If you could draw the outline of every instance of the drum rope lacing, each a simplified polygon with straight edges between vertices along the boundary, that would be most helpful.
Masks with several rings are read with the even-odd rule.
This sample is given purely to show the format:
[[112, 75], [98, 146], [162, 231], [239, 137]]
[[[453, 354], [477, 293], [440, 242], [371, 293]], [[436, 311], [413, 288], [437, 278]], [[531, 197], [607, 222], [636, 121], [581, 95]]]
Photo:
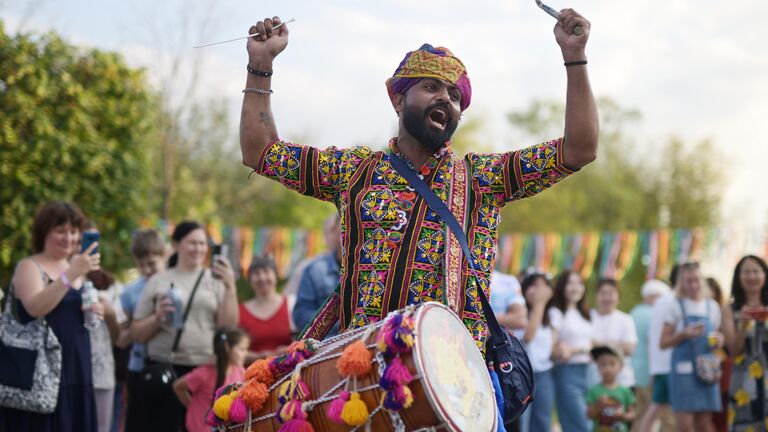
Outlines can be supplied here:
[[[348, 332], [334, 336], [321, 342], [315, 341], [319, 349], [327, 346], [331, 346], [343, 339], [343, 345], [348, 345], [357, 340], [357, 334], [364, 333], [361, 339], [365, 341], [372, 333], [376, 329], [384, 325], [389, 318], [400, 311], [394, 311], [389, 313], [385, 319], [371, 325], [352, 330]], [[297, 365], [295, 371], [284, 375], [267, 390], [271, 393], [295, 373], [300, 373], [303, 368], [322, 362], [341, 357], [342, 351], [331, 354], [314, 356], [306, 359]], [[345, 378], [325, 392], [320, 398], [304, 402], [301, 407], [307, 412], [312, 411], [317, 405], [334, 400], [338, 396], [334, 393], [344, 385], [348, 384], [350, 378]], [[387, 364], [383, 354], [377, 348], [377, 343], [366, 344], [366, 349], [373, 349], [375, 353], [374, 358], [378, 368], [379, 376], [383, 376]], [[386, 410], [395, 432], [405, 432], [405, 425], [398, 411]], [[250, 431], [252, 424], [267, 420], [276, 417], [278, 413], [271, 413], [254, 419], [249, 408], [248, 418], [245, 424]], [[383, 409], [382, 402], [369, 414], [367, 423], [363, 425], [354, 427], [350, 432], [355, 432], [361, 427], [368, 425], [376, 414]], [[360, 393], [380, 388], [380, 384], [376, 383], [356, 390]], [[410, 305], [401, 312], [405, 316], [413, 315], [416, 305]], [[425, 432], [436, 431], [435, 427], [418, 429]], [[416, 374], [411, 378], [415, 380], [423, 378], [422, 374]], [[224, 426], [228, 430], [243, 426], [238, 425]], [[437, 427], [444, 428], [444, 424]], [[414, 330], [413, 335], [417, 335]]]

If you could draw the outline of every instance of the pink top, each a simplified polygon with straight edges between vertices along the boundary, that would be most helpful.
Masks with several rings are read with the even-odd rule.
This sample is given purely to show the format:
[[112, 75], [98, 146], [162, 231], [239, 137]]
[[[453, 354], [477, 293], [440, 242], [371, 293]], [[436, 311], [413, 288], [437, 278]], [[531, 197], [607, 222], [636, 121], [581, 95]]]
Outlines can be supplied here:
[[[186, 427], [188, 432], [210, 432], [211, 428], [206, 424], [205, 418], [212, 405], [216, 381], [216, 369], [214, 365], [211, 364], [207, 365], [199, 366], [184, 376], [187, 384], [188, 390], [191, 396], [191, 400], [186, 412]], [[230, 366], [230, 371], [225, 378], [223, 385], [230, 384], [236, 382], [243, 382], [245, 370], [242, 366]]]

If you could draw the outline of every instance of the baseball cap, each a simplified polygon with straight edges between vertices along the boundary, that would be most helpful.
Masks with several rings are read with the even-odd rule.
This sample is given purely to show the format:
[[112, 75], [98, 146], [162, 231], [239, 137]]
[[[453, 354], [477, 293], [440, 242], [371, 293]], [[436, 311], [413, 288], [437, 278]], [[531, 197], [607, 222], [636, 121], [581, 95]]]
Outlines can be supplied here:
[[645, 282], [642, 286], [641, 290], [641, 294], [643, 298], [651, 296], [661, 296], [671, 291], [668, 285], [662, 281], [654, 279]]

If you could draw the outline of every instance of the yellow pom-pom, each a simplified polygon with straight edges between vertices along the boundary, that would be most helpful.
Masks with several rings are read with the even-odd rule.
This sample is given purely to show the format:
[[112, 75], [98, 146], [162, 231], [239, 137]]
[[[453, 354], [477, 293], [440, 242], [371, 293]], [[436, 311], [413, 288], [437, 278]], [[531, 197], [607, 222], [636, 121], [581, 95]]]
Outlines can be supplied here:
[[213, 409], [216, 416], [225, 421], [229, 421], [229, 410], [234, 400], [230, 394], [225, 394], [216, 400], [213, 406]]
[[372, 355], [362, 340], [358, 340], [345, 348], [336, 365], [337, 369], [342, 376], [353, 376], [360, 377], [366, 375], [371, 369], [371, 365]]
[[361, 400], [358, 392], [353, 392], [350, 397], [350, 398], [344, 405], [341, 415], [342, 420], [348, 425], [353, 426], [359, 426], [364, 424], [368, 419], [368, 415], [369, 415], [367, 407], [363, 401]]
[[405, 400], [403, 404], [403, 408], [405, 409], [410, 408], [413, 402], [414, 401], [412, 392], [408, 386], [403, 386], [403, 391], [405, 395]]

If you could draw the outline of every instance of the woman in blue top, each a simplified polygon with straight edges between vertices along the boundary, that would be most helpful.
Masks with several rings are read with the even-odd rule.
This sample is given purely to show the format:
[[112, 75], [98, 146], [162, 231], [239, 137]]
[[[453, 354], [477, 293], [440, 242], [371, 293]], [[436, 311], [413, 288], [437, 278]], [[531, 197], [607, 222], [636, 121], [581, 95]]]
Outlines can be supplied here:
[[725, 340], [719, 331], [721, 322], [721, 313], [719, 305], [708, 297], [707, 288], [697, 263], [687, 263], [680, 266], [676, 285], [677, 301], [668, 303], [660, 315], [664, 323], [660, 342], [661, 348], [673, 348], [669, 382], [670, 400], [676, 419], [677, 430], [683, 432], [705, 432], [714, 431], [711, 414], [722, 409], [719, 391], [719, 382], [705, 383], [696, 376], [695, 356], [711, 352], [712, 348], [721, 348]]

